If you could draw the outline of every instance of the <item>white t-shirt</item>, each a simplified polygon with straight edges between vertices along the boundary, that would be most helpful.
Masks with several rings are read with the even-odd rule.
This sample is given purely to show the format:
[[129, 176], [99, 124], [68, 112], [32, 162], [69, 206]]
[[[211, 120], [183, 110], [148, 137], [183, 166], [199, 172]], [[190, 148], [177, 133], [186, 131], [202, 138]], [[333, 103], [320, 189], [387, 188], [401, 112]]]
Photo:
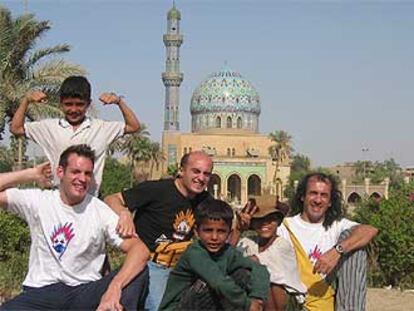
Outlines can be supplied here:
[[[295, 216], [285, 218], [291, 230], [299, 241], [304, 250], [308, 255], [311, 262], [314, 263], [319, 259], [321, 255], [332, 248], [336, 244], [341, 233], [345, 230], [357, 225], [357, 223], [344, 218], [338, 221], [334, 221], [327, 231], [320, 222], [315, 224], [304, 221], [299, 214]], [[278, 227], [277, 234], [288, 240], [291, 244], [293, 246], [288, 232], [283, 223]]]
[[277, 237], [273, 243], [268, 248], [262, 252], [259, 252], [259, 247], [257, 237], [245, 237], [240, 240], [237, 247], [242, 250], [245, 256], [255, 256], [259, 259], [260, 263], [266, 266], [270, 276], [270, 282], [276, 284], [283, 286], [288, 292], [298, 294], [298, 293], [305, 294], [307, 290], [306, 286], [302, 283], [300, 279], [294, 250], [287, 240], [281, 237]]
[[[89, 118], [88, 116], [78, 128], [74, 131], [72, 126], [64, 119], [46, 119], [39, 121], [25, 123], [25, 135], [40, 146], [52, 165], [53, 173], [55, 174], [59, 159], [62, 152], [71, 145], [84, 144], [88, 144], [95, 152], [94, 177], [94, 182], [90, 185], [89, 194], [97, 195], [101, 184], [106, 154], [109, 144], [118, 138], [124, 135], [125, 123], [116, 121], [106, 121], [99, 119]], [[59, 184], [59, 180], [55, 177], [55, 185]]]
[[20, 189], [7, 189], [6, 193], [8, 205], [7, 209], [23, 218], [28, 224], [31, 236], [31, 242], [28, 273], [22, 285], [34, 287], [40, 287], [59, 282], [72, 286], [101, 279], [100, 271], [105, 257], [105, 241], [119, 248], [123, 240], [116, 232], [118, 217], [104, 202], [88, 194], [82, 203], [74, 206], [69, 206], [63, 203], [60, 197], [59, 190]]

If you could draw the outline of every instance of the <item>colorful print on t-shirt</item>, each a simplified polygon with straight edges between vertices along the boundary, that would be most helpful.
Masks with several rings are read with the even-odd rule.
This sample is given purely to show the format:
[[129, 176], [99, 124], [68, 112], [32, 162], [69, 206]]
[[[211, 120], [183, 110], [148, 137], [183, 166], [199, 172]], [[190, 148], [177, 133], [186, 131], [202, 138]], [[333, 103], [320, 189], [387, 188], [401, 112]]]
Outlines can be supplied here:
[[73, 233], [74, 229], [72, 227], [72, 223], [65, 223], [65, 225], [60, 224], [56, 227], [54, 227], [54, 231], [53, 231], [51, 236], [50, 236], [53, 248], [56, 252], [58, 256], [59, 261], [65, 252], [69, 244], [69, 243], [74, 236], [75, 234]]
[[322, 254], [322, 253], [319, 247], [318, 246], [317, 244], [314, 249], [309, 252], [309, 258], [312, 263], [314, 263], [319, 260]]
[[193, 214], [191, 210], [186, 210], [185, 212], [181, 211], [176, 215], [175, 220], [173, 224], [174, 231], [173, 234], [173, 238], [176, 240], [181, 241], [185, 239], [192, 229], [193, 225], [194, 225], [195, 221]]

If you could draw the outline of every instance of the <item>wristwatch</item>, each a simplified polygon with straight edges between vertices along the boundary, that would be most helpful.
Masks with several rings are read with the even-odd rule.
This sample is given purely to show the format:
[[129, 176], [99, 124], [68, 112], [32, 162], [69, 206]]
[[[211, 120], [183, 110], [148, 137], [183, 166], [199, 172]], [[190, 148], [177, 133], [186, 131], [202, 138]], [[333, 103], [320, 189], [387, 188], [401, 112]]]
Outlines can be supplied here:
[[343, 247], [340, 243], [339, 243], [335, 245], [334, 248], [337, 252], [341, 255], [345, 254], [345, 251]]

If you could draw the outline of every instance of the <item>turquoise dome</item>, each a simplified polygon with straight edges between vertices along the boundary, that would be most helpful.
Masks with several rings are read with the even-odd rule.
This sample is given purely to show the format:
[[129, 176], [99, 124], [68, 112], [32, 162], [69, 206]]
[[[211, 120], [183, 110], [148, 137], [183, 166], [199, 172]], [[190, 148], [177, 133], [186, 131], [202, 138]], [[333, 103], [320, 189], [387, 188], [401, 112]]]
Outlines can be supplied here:
[[226, 66], [220, 70], [210, 75], [195, 89], [192, 96], [190, 110], [192, 115], [196, 114], [215, 113], [225, 112], [228, 113], [241, 113], [260, 114], [260, 98], [258, 93], [252, 84], [239, 73]]

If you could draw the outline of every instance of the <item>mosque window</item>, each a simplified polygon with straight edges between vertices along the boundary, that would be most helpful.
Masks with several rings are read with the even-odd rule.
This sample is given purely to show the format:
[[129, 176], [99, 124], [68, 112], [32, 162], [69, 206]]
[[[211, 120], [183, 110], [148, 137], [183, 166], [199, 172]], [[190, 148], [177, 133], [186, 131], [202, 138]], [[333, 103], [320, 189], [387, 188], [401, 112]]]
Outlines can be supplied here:
[[227, 128], [232, 128], [232, 120], [230, 116], [228, 117], [227, 118], [227, 123], [226, 121]]
[[184, 149], [183, 153], [186, 154], [187, 154], [187, 147], [184, 147]]
[[242, 119], [243, 118], [239, 117], [237, 119], [237, 128], [242, 128]]
[[221, 128], [221, 118], [218, 116], [216, 119], [216, 128]]
[[229, 148], [227, 148], [227, 156], [231, 157], [229, 156], [231, 156], [231, 149]]
[[235, 148], [232, 148], [232, 157], [234, 157], [236, 153], [235, 152]]
[[189, 153], [193, 152], [192, 151], [192, 147], [189, 147]]

